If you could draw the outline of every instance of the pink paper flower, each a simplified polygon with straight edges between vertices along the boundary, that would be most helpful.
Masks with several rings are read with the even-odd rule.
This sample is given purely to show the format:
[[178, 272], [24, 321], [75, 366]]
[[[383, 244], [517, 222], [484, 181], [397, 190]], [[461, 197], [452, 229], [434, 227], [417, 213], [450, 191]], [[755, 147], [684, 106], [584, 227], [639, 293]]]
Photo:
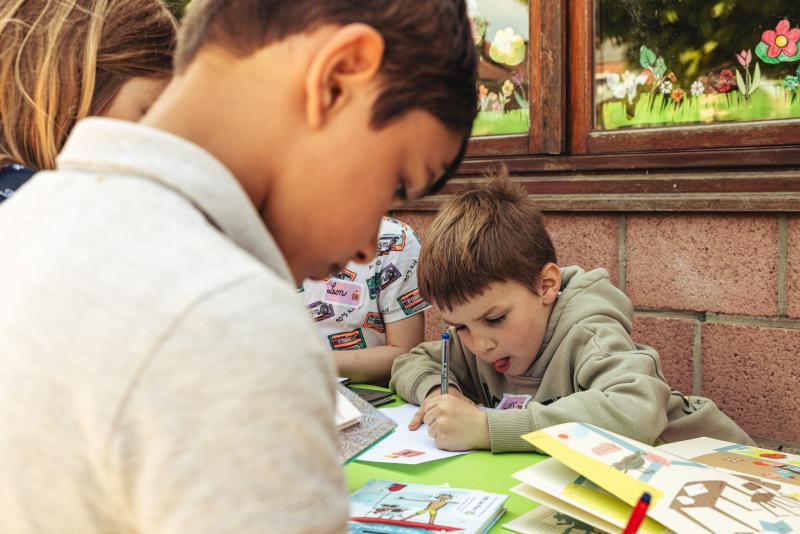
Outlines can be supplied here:
[[762, 33], [762, 41], [769, 46], [767, 54], [770, 58], [777, 58], [782, 51], [786, 56], [791, 57], [797, 54], [798, 48], [797, 42], [800, 40], [800, 28], [790, 28], [790, 24], [788, 20], [784, 19], [778, 23], [775, 30], [768, 30]]
[[738, 62], [742, 67], [747, 68], [751, 64], [752, 58], [752, 50], [744, 50], [739, 53], [735, 54]]

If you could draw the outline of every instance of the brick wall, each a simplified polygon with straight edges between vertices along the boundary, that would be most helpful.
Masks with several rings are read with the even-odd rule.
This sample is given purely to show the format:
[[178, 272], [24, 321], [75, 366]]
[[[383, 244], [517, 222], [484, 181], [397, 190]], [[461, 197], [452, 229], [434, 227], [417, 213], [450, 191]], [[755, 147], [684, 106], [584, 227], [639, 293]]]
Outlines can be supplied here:
[[[627, 293], [635, 306], [634, 339], [658, 349], [669, 384], [678, 389], [712, 398], [752, 436], [780, 442], [800, 443], [800, 240], [800, 216], [737, 214], [578, 214], [548, 213], [544, 216], [555, 244], [561, 265], [577, 264], [587, 269], [605, 267], [615, 283]], [[434, 214], [429, 212], [400, 212], [396, 215], [412, 225], [422, 238]], [[435, 339], [441, 331], [438, 314], [433, 309], [426, 314], [426, 339]]]

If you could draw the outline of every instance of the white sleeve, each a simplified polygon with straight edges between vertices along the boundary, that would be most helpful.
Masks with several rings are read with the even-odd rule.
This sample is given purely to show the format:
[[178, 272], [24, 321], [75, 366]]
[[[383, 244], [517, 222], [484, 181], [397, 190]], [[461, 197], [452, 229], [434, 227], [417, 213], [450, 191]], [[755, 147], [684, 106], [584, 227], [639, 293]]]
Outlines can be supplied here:
[[345, 533], [348, 510], [347, 492], [337, 453], [338, 438], [334, 425], [334, 387], [332, 362], [319, 343], [307, 314], [289, 287], [281, 288], [260, 276], [236, 284], [204, 299], [186, 312], [137, 376], [122, 407], [109, 453], [109, 464], [137, 522], [137, 532], [170, 534], [199, 533], [203, 534], [280, 532], [285, 533]]

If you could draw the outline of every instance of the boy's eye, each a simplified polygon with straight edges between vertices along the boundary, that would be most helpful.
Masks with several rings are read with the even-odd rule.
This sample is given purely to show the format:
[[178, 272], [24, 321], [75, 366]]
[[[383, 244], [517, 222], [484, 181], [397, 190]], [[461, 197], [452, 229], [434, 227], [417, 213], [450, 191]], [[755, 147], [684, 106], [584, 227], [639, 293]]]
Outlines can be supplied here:
[[466, 326], [462, 325], [458, 325], [454, 326], [455, 331], [458, 332], [464, 331], [466, 328]]
[[499, 324], [503, 322], [506, 316], [502, 315], [497, 317], [491, 318], [487, 318], [486, 320], [489, 324], [493, 324], [494, 325]]

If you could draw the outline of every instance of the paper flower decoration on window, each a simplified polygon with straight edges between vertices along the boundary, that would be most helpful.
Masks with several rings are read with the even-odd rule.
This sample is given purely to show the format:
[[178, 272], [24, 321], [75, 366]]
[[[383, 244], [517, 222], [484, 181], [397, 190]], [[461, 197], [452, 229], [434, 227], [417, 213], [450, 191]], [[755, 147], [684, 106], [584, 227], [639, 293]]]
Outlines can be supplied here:
[[515, 34], [512, 28], [509, 27], [497, 32], [494, 39], [491, 44], [489, 52], [491, 59], [499, 63], [513, 66], [521, 63], [525, 58], [525, 42], [522, 36]]
[[775, 30], [763, 31], [761, 41], [757, 46], [755, 52], [760, 59], [766, 63], [776, 64], [782, 62], [792, 62], [800, 59], [800, 50], [798, 47], [798, 40], [800, 40], [800, 28], [791, 28], [788, 20], [784, 19], [777, 24]]
[[608, 86], [611, 91], [614, 98], [620, 99], [627, 98], [628, 102], [632, 104], [637, 92], [637, 87], [644, 84], [647, 80], [647, 76], [643, 74], [637, 75], [628, 71], [621, 76], [616, 73], [607, 74], [606, 81]]

